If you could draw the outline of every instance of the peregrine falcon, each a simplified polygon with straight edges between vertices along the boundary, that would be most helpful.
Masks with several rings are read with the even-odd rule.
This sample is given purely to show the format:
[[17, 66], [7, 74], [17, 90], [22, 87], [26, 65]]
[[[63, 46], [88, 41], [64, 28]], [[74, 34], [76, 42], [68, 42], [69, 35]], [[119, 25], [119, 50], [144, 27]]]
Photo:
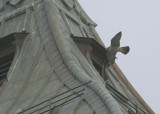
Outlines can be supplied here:
[[107, 57], [109, 65], [113, 64], [114, 63], [116, 58], [118, 58], [116, 56], [117, 52], [122, 52], [120, 53], [127, 54], [128, 53], [130, 49], [129, 46], [121, 47], [120, 46], [120, 41], [122, 34], [121, 32], [117, 33], [111, 40], [111, 46], [106, 49], [107, 51]]

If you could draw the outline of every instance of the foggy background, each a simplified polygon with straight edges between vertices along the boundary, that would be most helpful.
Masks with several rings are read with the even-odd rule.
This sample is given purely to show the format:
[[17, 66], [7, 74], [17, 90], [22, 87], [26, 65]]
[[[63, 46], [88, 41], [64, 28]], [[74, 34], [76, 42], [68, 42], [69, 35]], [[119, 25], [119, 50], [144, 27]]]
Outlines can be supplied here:
[[97, 28], [96, 28], [101, 38], [107, 47], [110, 45], [110, 40], [114, 35], [120, 31], [122, 31], [121, 46], [125, 46], [129, 45], [131, 50], [128, 55], [124, 55], [120, 53], [117, 54], [118, 59], [116, 59], [116, 62], [130, 82], [142, 97], [148, 104], [153, 110], [156, 114], [160, 114], [160, 81], [159, 83], [160, 77], [160, 0], [78, 0], [81, 4], [84, 9], [91, 18], [98, 24]]

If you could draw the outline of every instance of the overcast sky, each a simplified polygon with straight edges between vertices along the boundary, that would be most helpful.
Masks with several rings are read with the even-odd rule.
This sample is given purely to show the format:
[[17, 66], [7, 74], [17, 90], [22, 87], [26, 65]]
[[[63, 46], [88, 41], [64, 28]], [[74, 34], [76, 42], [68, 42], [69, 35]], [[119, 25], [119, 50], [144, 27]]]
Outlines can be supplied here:
[[160, 0], [79, 0], [82, 6], [89, 16], [98, 24], [97, 28], [96, 28], [101, 38], [107, 47], [110, 45], [110, 40], [114, 35], [120, 31], [122, 31], [121, 46], [129, 45], [131, 49], [130, 53], [126, 56], [120, 53], [117, 55], [118, 59], [116, 61], [118, 65], [124, 73], [128, 79], [138, 92], [148, 104], [152, 108], [156, 114], [160, 114]]

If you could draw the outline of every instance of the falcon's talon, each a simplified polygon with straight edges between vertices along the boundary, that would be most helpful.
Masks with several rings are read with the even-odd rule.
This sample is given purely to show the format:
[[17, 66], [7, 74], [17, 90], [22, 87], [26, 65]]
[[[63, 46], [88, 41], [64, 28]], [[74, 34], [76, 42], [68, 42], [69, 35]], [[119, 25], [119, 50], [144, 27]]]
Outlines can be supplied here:
[[111, 48], [109, 47], [105, 49], [108, 51], [111, 51]]

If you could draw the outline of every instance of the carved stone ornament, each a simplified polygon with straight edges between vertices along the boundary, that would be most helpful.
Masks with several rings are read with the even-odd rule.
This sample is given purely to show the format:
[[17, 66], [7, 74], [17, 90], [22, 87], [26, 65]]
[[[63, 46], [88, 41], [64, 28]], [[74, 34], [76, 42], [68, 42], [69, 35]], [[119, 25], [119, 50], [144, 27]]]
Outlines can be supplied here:
[[89, 25], [89, 23], [88, 19], [84, 16], [84, 12], [83, 12], [81, 7], [76, 0], [75, 1], [75, 8], [74, 6], [75, 11], [77, 14], [77, 16], [78, 14], [81, 20], [84, 24]]
[[9, 4], [14, 5], [14, 6], [18, 4], [22, 1], [24, 0], [10, 0], [9, 3]]
[[74, 4], [73, 0], [62, 0], [65, 6], [70, 10], [74, 7]]
[[82, 9], [76, 0], [75, 0], [75, 4], [74, 8], [76, 13], [79, 15], [81, 15], [82, 11]]
[[69, 10], [74, 9], [74, 10], [80, 18], [82, 22], [83, 23], [88, 26], [89, 25], [91, 24], [89, 20], [88, 21], [88, 17], [86, 17], [86, 15], [82, 9], [82, 8], [78, 2], [77, 0], [62, 0], [64, 4]]
[[0, 11], [4, 10], [5, 5], [5, 1], [4, 3], [5, 0], [0, 0]]

